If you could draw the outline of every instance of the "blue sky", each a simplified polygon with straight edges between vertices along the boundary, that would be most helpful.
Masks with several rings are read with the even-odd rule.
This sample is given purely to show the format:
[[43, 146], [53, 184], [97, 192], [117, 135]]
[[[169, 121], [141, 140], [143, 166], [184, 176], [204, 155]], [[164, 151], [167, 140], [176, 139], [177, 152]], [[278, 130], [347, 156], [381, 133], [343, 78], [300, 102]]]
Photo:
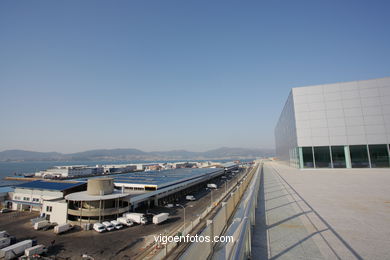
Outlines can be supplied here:
[[222, 146], [260, 148], [272, 148], [274, 144], [273, 130], [291, 87], [390, 76], [390, 4], [386, 1], [146, 1], [85, 1], [0, 1], [0, 150], [13, 149], [70, 152], [99, 148], [138, 148], [146, 151], [178, 149], [201, 151]]

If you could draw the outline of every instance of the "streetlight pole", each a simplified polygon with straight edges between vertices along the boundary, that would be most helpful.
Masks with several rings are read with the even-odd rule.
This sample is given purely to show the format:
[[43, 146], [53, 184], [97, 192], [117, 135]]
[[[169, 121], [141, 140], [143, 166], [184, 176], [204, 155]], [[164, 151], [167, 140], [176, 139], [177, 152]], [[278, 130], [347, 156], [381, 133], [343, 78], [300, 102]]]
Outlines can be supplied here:
[[182, 235], [184, 235], [185, 227], [186, 214], [185, 211], [186, 209], [183, 205], [179, 204], [175, 204], [178, 206], [182, 207], [184, 212], [183, 221], [184, 219], [183, 224], [183, 231]]
[[211, 207], [213, 203], [213, 195], [212, 197], [213, 193], [213, 189], [210, 189], [211, 193], [210, 200], [211, 198]]
[[225, 194], [227, 194], [227, 179], [225, 182]]

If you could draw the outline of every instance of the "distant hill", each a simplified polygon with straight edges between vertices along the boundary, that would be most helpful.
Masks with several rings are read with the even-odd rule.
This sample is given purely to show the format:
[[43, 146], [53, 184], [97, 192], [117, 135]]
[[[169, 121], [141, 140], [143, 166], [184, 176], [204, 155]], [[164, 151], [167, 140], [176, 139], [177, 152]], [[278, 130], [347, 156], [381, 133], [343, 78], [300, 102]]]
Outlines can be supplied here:
[[162, 151], [146, 152], [136, 149], [107, 149], [91, 150], [77, 153], [65, 154], [54, 152], [45, 152], [47, 153], [21, 150], [8, 150], [0, 152], [0, 161], [89, 161], [110, 160], [114, 161], [119, 160], [148, 160], [152, 161], [157, 160], [201, 160], [234, 159], [250, 159], [260, 157], [268, 157], [274, 155], [274, 150], [270, 149], [258, 149], [236, 148], [222, 147], [222, 148], [211, 150], [204, 152], [194, 152], [183, 150]]
[[42, 160], [40, 161], [47, 160], [62, 160], [63, 156], [63, 154], [55, 152], [39, 152], [20, 150], [5, 150], [7, 151], [0, 152], [0, 161], [37, 161]]

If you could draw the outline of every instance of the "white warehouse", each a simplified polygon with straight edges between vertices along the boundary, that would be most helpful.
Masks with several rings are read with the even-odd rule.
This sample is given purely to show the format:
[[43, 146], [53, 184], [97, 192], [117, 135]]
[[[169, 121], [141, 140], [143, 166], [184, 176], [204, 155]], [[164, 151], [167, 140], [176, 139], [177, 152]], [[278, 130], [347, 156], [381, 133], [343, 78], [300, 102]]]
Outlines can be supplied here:
[[295, 88], [291, 90], [275, 129], [276, 157], [294, 167], [305, 168], [374, 168], [390, 166], [389, 154], [390, 132], [390, 77], [385, 78]]
[[100, 166], [92, 167], [85, 165], [71, 165], [67, 166], [55, 166], [44, 171], [37, 172], [35, 175], [41, 177], [59, 177], [63, 178], [79, 176], [92, 175], [101, 174], [104, 172], [104, 168]]

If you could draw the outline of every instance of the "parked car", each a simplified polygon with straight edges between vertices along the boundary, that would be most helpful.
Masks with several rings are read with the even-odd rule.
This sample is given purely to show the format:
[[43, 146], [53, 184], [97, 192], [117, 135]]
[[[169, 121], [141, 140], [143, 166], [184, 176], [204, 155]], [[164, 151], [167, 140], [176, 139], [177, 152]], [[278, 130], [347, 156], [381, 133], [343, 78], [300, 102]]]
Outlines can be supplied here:
[[11, 212], [11, 210], [7, 208], [4, 208], [0, 210], [0, 213], [4, 213]]
[[194, 196], [192, 195], [187, 195], [186, 198], [186, 200], [191, 201], [195, 201], [196, 200]]
[[111, 221], [111, 223], [114, 227], [115, 229], [119, 229], [123, 228], [123, 225], [119, 222], [115, 220]]
[[102, 222], [102, 223], [105, 227], [107, 231], [111, 231], [115, 229], [114, 225], [110, 222], [106, 221]]
[[217, 185], [212, 183], [208, 183], [210, 184], [207, 184], [207, 188], [213, 189], [217, 189]]
[[104, 225], [100, 223], [96, 223], [93, 225], [93, 229], [98, 232], [100, 233], [106, 231], [106, 229]]
[[171, 208], [175, 207], [174, 206], [174, 204], [168, 204], [164, 207]]

